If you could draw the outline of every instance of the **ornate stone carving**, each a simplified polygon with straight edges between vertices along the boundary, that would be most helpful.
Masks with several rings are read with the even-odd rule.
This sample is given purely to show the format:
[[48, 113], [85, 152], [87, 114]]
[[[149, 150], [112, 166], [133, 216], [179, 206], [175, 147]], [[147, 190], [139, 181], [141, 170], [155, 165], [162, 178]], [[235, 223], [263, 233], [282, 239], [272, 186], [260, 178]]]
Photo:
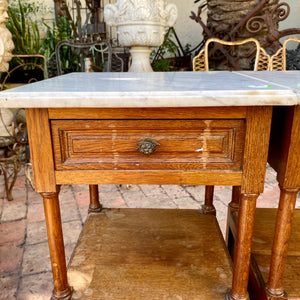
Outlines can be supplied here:
[[[10, 32], [6, 27], [6, 25], [8, 18], [7, 10], [8, 6], [8, 2], [5, 0], [0, 0], [0, 73], [9, 71], [9, 62], [12, 56], [12, 50], [14, 49], [14, 45], [12, 40], [12, 36]], [[8, 136], [12, 134], [12, 126], [13, 112], [6, 108], [2, 108], [0, 114], [1, 114], [0, 125], [0, 136]]]
[[[116, 26], [120, 45], [134, 47], [131, 52], [133, 61], [132, 66], [129, 71], [134, 72], [152, 71], [149, 60], [150, 47], [159, 46], [163, 43], [165, 33], [167, 28], [173, 26], [177, 18], [177, 7], [173, 4], [166, 4], [166, 0], [118, 0], [116, 4], [109, 4], [105, 6], [104, 13], [104, 18], [107, 25]], [[143, 61], [136, 62], [137, 58], [138, 59]]]
[[0, 73], [3, 72], [7, 72], [9, 68], [9, 61], [11, 60], [12, 50], [14, 49], [14, 45], [12, 40], [12, 36], [10, 32], [6, 27], [7, 19], [8, 21], [8, 16], [7, 12], [8, 4], [6, 0], [0, 0]]

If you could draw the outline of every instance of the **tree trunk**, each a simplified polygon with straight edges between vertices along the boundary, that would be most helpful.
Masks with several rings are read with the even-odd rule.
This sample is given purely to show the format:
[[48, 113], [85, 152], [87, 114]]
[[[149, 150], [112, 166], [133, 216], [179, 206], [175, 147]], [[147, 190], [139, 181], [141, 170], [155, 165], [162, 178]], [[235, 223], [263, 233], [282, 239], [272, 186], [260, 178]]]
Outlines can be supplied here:
[[[208, 11], [207, 14], [207, 25], [214, 34], [217, 37], [228, 40], [239, 40], [251, 37], [253, 37], [260, 41], [266, 37], [267, 32], [266, 27], [257, 34], [255, 34], [248, 32], [244, 24], [238, 31], [234, 32], [234, 30], [238, 25], [258, 4], [262, 2], [262, 0], [207, 0]], [[279, 0], [270, 0], [263, 6], [271, 10], [279, 3]], [[241, 47], [237, 50], [239, 57], [245, 57], [245, 53], [249, 52], [249, 46]], [[249, 69], [249, 59], [241, 60], [240, 65], [242, 69]], [[225, 68], [226, 62], [220, 64], [219, 70]], [[264, 15], [263, 10], [261, 9], [256, 15]], [[278, 24], [276, 24], [277, 28]]]

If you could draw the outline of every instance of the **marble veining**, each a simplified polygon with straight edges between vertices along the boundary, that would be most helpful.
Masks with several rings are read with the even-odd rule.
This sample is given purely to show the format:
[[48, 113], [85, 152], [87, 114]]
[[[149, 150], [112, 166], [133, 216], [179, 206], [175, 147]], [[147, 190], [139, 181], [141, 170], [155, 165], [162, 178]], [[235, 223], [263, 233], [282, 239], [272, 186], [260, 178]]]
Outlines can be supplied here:
[[240, 75], [253, 78], [258, 79], [269, 84], [275, 84], [283, 87], [287, 87], [299, 90], [300, 86], [300, 71], [282, 71], [262, 72], [258, 72], [244, 71], [242, 72], [238, 72]]
[[220, 72], [169, 72], [137, 73], [73, 73], [53, 78], [4, 91], [0, 93], [0, 107], [162, 107], [225, 106], [277, 105], [296, 105], [299, 100], [299, 92], [300, 72], [231, 72], [224, 71]]
[[272, 86], [273, 85], [280, 86], [284, 88], [288, 88], [292, 90], [297, 96], [297, 101], [299, 105], [300, 103], [300, 71], [285, 71], [277, 72], [279, 71], [269, 72], [249, 72], [243, 71], [245, 72], [238, 72], [243, 76], [258, 79]]

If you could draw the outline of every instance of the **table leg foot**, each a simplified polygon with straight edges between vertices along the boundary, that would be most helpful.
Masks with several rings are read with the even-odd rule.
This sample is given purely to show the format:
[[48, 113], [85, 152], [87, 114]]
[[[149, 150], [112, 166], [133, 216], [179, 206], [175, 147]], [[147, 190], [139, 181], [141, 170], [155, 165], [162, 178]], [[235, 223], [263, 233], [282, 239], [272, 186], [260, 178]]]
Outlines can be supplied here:
[[225, 297], [225, 299], [228, 300], [248, 300], [250, 299], [248, 293], [245, 295], [240, 295], [233, 293], [231, 289], [230, 289], [226, 292]]
[[214, 206], [212, 205], [213, 206], [208, 206], [204, 204], [205, 205], [202, 205], [200, 210], [202, 214], [209, 214], [216, 215], [216, 210]]
[[55, 289], [54, 289], [52, 293], [51, 300], [71, 300], [73, 293], [73, 289], [72, 287], [68, 287], [66, 290], [57, 292]]
[[102, 207], [96, 208], [92, 208], [94, 207], [89, 206], [88, 211], [88, 213], [98, 213], [102, 212]]
[[267, 285], [265, 288], [266, 294], [269, 300], [270, 299], [279, 299], [286, 300], [288, 299], [287, 294], [283, 289], [284, 288], [274, 289], [271, 288]]
[[90, 201], [88, 212], [89, 213], [100, 213], [102, 210], [102, 206], [100, 203], [99, 198], [99, 194], [98, 185], [89, 185]]
[[205, 200], [204, 205], [201, 206], [201, 213], [204, 214], [211, 214], [216, 216], [216, 210], [213, 204], [214, 188], [214, 186], [205, 186]]
[[286, 299], [286, 295], [283, 288], [283, 280], [288, 250], [288, 246], [291, 233], [293, 214], [295, 206], [297, 195], [300, 189], [290, 189], [284, 188], [280, 186], [280, 196], [275, 229], [272, 251], [268, 283], [267, 284], [265, 289], [268, 296], [275, 298]]

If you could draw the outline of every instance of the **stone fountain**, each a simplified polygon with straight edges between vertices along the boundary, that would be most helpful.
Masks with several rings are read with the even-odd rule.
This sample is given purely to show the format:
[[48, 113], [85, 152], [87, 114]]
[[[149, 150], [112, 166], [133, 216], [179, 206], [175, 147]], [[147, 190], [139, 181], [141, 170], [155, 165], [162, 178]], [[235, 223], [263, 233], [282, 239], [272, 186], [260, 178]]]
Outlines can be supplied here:
[[174, 25], [178, 15], [176, 4], [167, 4], [165, 0], [117, 0], [117, 4], [109, 4], [104, 7], [104, 19], [107, 25], [116, 26], [120, 46], [131, 47], [130, 51], [132, 59], [132, 61], [129, 72], [153, 72], [152, 68], [150, 64], [150, 55], [151, 51], [150, 47], [158, 47], [163, 43], [166, 30]]

